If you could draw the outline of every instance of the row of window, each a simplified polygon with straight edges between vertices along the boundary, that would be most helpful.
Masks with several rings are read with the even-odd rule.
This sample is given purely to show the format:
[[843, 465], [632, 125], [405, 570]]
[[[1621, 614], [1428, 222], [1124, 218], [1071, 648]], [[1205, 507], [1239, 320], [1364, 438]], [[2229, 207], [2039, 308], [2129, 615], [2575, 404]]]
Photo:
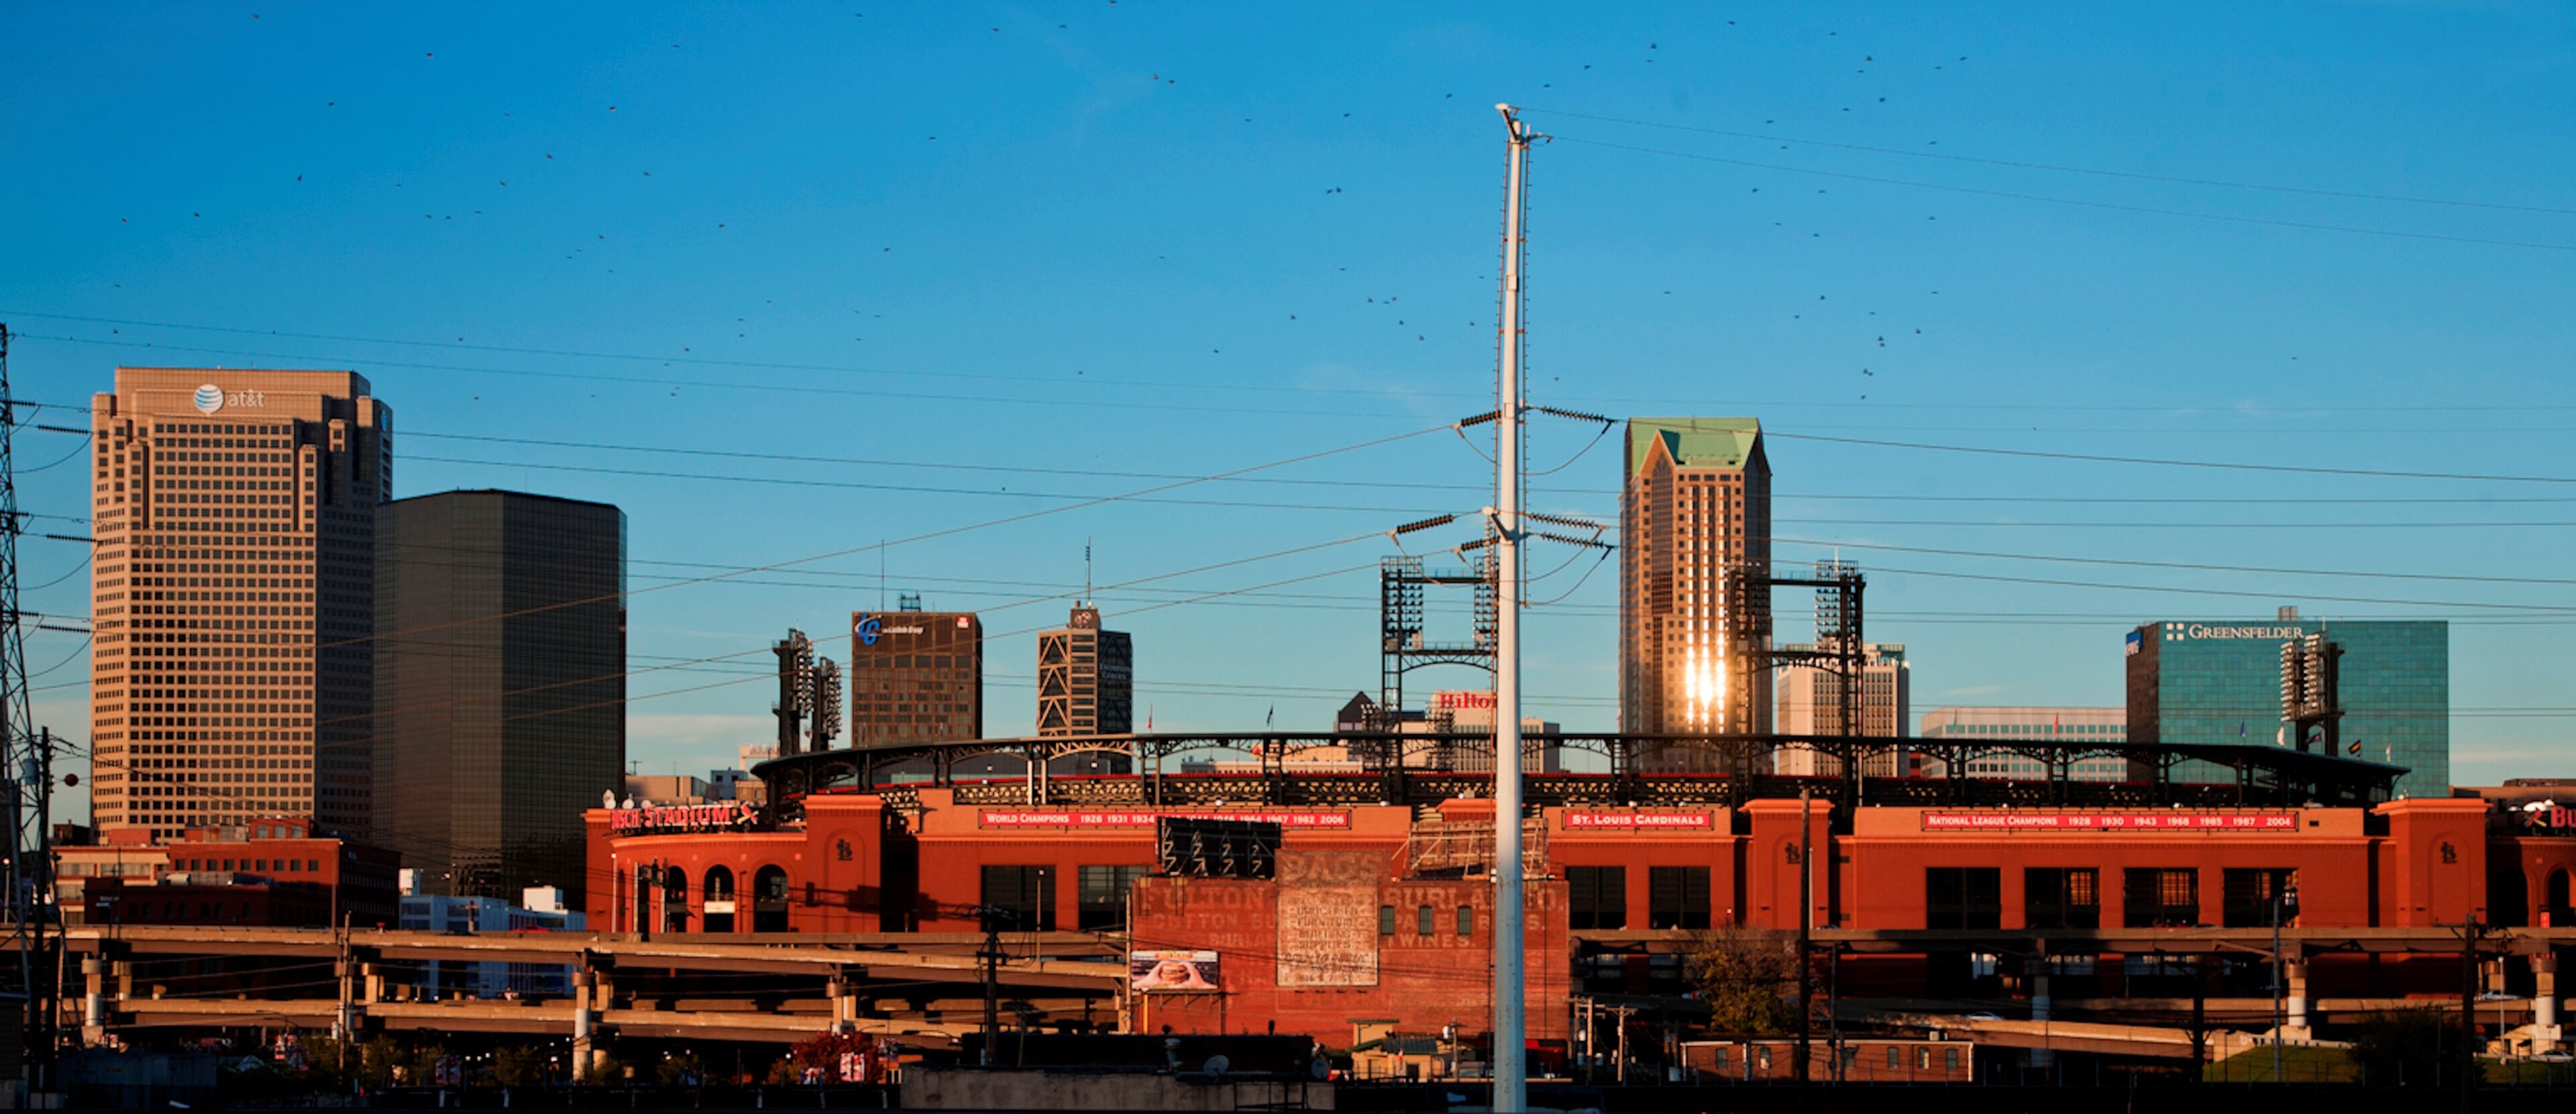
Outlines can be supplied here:
[[[1415, 931], [1417, 936], [1430, 937], [1438, 933], [1439, 917], [1435, 906], [1425, 904], [1417, 906]], [[1474, 912], [1472, 906], [1460, 905], [1454, 909], [1455, 935], [1462, 938], [1472, 937], [1474, 933]], [[1398, 917], [1397, 906], [1381, 905], [1378, 910], [1378, 933], [1382, 936], [1395, 936], [1397, 931]]]
[[[1707, 866], [1654, 866], [1648, 868], [1648, 929], [1705, 929], [1711, 926], [1711, 872]], [[1627, 869], [1623, 866], [1571, 866], [1564, 869], [1568, 887], [1569, 928], [1576, 929], [1612, 930], [1627, 928]]]
[[1950, 723], [1932, 725], [1925, 734], [1973, 734], [1988, 735], [2011, 734], [2048, 735], [2077, 734], [2125, 734], [2126, 724], [2088, 724], [2066, 725], [2038, 724], [1974, 724]]
[[[2001, 929], [2002, 893], [2000, 867], [1933, 867], [1925, 872], [1926, 926], [1932, 929]], [[2197, 868], [2125, 868], [2122, 872], [2123, 928], [2189, 927], [2203, 924]], [[2102, 926], [2098, 868], [2036, 867], [2024, 869], [2024, 924], [2031, 928], [2097, 928]], [[2295, 870], [2287, 868], [2225, 868], [2222, 873], [2221, 927], [2248, 928], [2295, 922]]]

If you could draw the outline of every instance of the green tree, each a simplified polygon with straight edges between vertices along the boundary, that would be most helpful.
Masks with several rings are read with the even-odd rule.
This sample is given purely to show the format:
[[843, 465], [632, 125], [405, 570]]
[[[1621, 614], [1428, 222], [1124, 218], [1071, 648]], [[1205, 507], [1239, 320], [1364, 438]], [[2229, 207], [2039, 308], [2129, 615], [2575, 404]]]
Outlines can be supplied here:
[[1785, 934], [1730, 927], [1694, 935], [1684, 968], [1684, 976], [1711, 1010], [1710, 1028], [1713, 1033], [1734, 1036], [1774, 1035], [1786, 1030], [1793, 1021], [1796, 968], [1793, 940]]

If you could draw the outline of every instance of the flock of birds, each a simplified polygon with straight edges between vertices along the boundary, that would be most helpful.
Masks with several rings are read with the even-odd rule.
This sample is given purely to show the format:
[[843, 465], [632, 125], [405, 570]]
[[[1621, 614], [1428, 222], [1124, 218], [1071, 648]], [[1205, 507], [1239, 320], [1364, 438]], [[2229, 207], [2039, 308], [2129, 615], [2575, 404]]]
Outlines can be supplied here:
[[[1362, 294], [1362, 301], [1384, 326], [1400, 336], [1409, 334], [1416, 343], [1431, 343], [1433, 326], [1414, 324], [1419, 315], [1400, 311], [1396, 294]], [[589, 248], [604, 245], [610, 240], [607, 232], [595, 232], [591, 240], [570, 246], [562, 258], [574, 262], [590, 254]], [[1635, 60], [1638, 65], [1655, 65], [1661, 58], [1661, 41], [1647, 41]], [[1178, 87], [1179, 79], [1157, 70], [1149, 70], [1144, 82], [1157, 89]], [[1876, 365], [1858, 365], [1857, 376], [1864, 380], [1877, 380], [1887, 360], [1881, 358]], [[1874, 52], [1864, 52], [1854, 73], [1865, 77], [1878, 62]], [[1465, 318], [1462, 327], [1483, 335], [1490, 332], [1481, 315]], [[1335, 184], [1318, 187], [1323, 197], [1340, 199], [1348, 196], [1347, 186]], [[1874, 349], [1887, 349], [1889, 341], [1884, 332], [1873, 332], [1868, 343]], [[423, 220], [455, 221], [460, 213], [423, 212]], [[1595, 63], [1580, 63], [1578, 73], [1602, 74], [1606, 71]], [[511, 189], [510, 178], [495, 176], [491, 189], [500, 190]], [[459, 209], [468, 219], [485, 214], [482, 209], [465, 206]], [[555, 152], [541, 152], [540, 163], [560, 164]], [[653, 171], [639, 167], [632, 170], [639, 180], [653, 178]], [[604, 114], [620, 113], [620, 104], [602, 104], [599, 109]], [[397, 191], [409, 188], [409, 182], [392, 180], [388, 187]], [[438, 57], [435, 50], [422, 51], [423, 62], [434, 62]], [[341, 106], [338, 98], [324, 101], [325, 110], [337, 110]], [[714, 221], [712, 226], [719, 231], [731, 228], [732, 221]], [[1808, 321], [1808, 311], [1791, 312], [1791, 320]], [[1553, 80], [1539, 82], [1539, 89], [1553, 90], [1557, 85]], [[879, 246], [879, 254], [892, 254], [896, 246], [889, 244]], [[1305, 320], [1292, 311], [1285, 316], [1291, 323]], [[1443, 92], [1442, 101], [1454, 101], [1458, 95], [1454, 92]], [[1003, 34], [1005, 28], [991, 25], [987, 34]], [[1922, 328], [1913, 328], [1905, 336], [1922, 337]], [[1544, 107], [1532, 110], [1533, 118], [1544, 118]], [[1763, 194], [1762, 187], [1752, 186], [1747, 196]], [[191, 210], [191, 219], [203, 219], [203, 210]], [[749, 329], [737, 330], [737, 339], [747, 339]], [[1821, 229], [1809, 232], [1810, 239], [1822, 239]], [[1777, 126], [1777, 117], [1763, 120], [1765, 126]], [[1210, 355], [1223, 355], [1222, 347], [1211, 347]], [[1490, 296], [1480, 291], [1471, 296], [1490, 301]], [[939, 135], [927, 135], [924, 142], [939, 142]], [[1880, 328], [1875, 322], [1864, 322], [1863, 328]], [[1058, 23], [1055, 30], [1069, 30], [1069, 24]], [[1352, 111], [1339, 114], [1345, 120], [1354, 118]], [[865, 342], [865, 335], [853, 335], [854, 342]], [[615, 267], [602, 264], [603, 270], [615, 274]], [[1839, 37], [1839, 31], [1827, 31], [1825, 37]], [[1773, 227], [1786, 227], [1786, 220], [1773, 222]], [[866, 12], [855, 12], [854, 18], [866, 19]], [[1886, 103], [1887, 97], [1881, 95], [1872, 103]], [[681, 43], [670, 43], [671, 50], [682, 49]], [[300, 173], [293, 178], [300, 183], [306, 179]], [[737, 324], [747, 324], [747, 318], [736, 318]], [[1727, 27], [1737, 26], [1736, 20], [1727, 20]], [[1956, 61], [1967, 62], [1967, 56], [1959, 55]], [[1661, 294], [1671, 296], [1676, 292], [1666, 289]], [[882, 320], [882, 314], [875, 314], [870, 320]], [[1868, 311], [1867, 317], [1876, 318], [1876, 311]], [[252, 20], [261, 18], [260, 13], [251, 13]], [[1865, 390], [1858, 396], [1865, 401], [1868, 396]], [[1933, 64], [1932, 69], [1943, 69], [1943, 64]], [[1852, 111], [1847, 105], [1840, 110], [1846, 113]], [[1819, 303], [1827, 300], [1823, 294], [1818, 296]], [[130, 216], [119, 221], [130, 224]], [[1489, 282], [1480, 276], [1479, 283]], [[1243, 118], [1249, 124], [1253, 117]], [[506, 110], [500, 115], [511, 116]]]

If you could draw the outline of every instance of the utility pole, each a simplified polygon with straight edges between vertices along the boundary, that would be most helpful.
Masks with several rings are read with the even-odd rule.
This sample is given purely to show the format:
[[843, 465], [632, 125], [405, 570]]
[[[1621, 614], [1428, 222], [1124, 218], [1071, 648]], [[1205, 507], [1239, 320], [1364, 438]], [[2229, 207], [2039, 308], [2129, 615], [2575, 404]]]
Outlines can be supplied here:
[[2460, 925], [2462, 978], [2461, 988], [2462, 1028], [2461, 1036], [2462, 1050], [2459, 1072], [2459, 1110], [2466, 1114], [2474, 1109], [2476, 1088], [2478, 1081], [2478, 1049], [2480, 1032], [2476, 1016], [2480, 956], [2479, 945], [2488, 927], [2472, 914]]
[[1812, 944], [1812, 911], [1813, 857], [1811, 816], [1812, 789], [1802, 784], [1800, 791], [1801, 816], [1799, 899], [1799, 918], [1796, 941], [1797, 956], [1793, 969], [1796, 986], [1796, 1055], [1794, 1078], [1799, 1088], [1803, 1107], [1805, 1089], [1811, 1078], [1812, 1014], [1812, 982], [1809, 976], [1810, 949]]
[[987, 1067], [994, 1065], [994, 1051], [999, 1032], [998, 989], [998, 966], [1004, 956], [998, 939], [1001, 910], [990, 905], [978, 909], [983, 915], [986, 942], [977, 956], [982, 963], [983, 1014], [981, 1047], [979, 1051], [979, 1065]]
[[1512, 1114], [1526, 1110], [1522, 813], [1521, 655], [1520, 650], [1523, 402], [1522, 335], [1525, 164], [1532, 133], [1512, 105], [1498, 104], [1507, 128], [1507, 192], [1502, 251], [1496, 439], [1497, 504], [1491, 513], [1495, 535], [1497, 605], [1494, 671], [1496, 689], [1494, 777], [1495, 797], [1495, 900], [1492, 1087], [1491, 1110]]

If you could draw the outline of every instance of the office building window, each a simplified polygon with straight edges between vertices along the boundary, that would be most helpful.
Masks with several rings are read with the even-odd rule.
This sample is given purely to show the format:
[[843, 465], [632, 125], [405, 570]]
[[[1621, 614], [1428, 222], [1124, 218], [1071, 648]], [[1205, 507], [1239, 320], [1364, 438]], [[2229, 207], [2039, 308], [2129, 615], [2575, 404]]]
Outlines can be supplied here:
[[1472, 906], [1461, 905], [1456, 908], [1456, 934], [1461, 937], [1469, 937], [1473, 935], [1474, 913]]
[[2030, 928], [2074, 928], [2091, 929], [2100, 927], [2098, 870], [2094, 868], [2025, 868], [2025, 925]]
[[1571, 866], [1566, 868], [1569, 896], [1569, 928], [1579, 930], [1611, 930], [1625, 928], [1625, 899], [1624, 866]]
[[1433, 935], [1436, 930], [1436, 921], [1434, 907], [1426, 904], [1418, 907], [1417, 934], [1426, 937]]
[[2226, 868], [2223, 873], [2223, 927], [2267, 927], [2274, 923], [2276, 909], [2282, 925], [2295, 923], [2296, 908], [2284, 903], [2284, 898], [2295, 893], [2295, 871], [2287, 868]]
[[1078, 928], [1085, 931], [1104, 931], [1120, 929], [1126, 925], [1128, 896], [1135, 880], [1148, 874], [1150, 869], [1141, 865], [1087, 865], [1079, 867], [1079, 891]]
[[2000, 929], [2000, 869], [1990, 867], [1936, 867], [1926, 869], [1926, 927], [1932, 929]]
[[1710, 869], [1704, 866], [1664, 867], [1649, 867], [1649, 927], [1656, 929], [1707, 929], [1710, 925]]
[[2197, 890], [2197, 871], [2192, 869], [2131, 868], [2124, 870], [2124, 927], [2189, 927], [2199, 923], [2199, 904]]
[[1396, 909], [1391, 905], [1381, 905], [1378, 910], [1378, 931], [1381, 936], [1391, 936], [1395, 934], [1396, 928]]

